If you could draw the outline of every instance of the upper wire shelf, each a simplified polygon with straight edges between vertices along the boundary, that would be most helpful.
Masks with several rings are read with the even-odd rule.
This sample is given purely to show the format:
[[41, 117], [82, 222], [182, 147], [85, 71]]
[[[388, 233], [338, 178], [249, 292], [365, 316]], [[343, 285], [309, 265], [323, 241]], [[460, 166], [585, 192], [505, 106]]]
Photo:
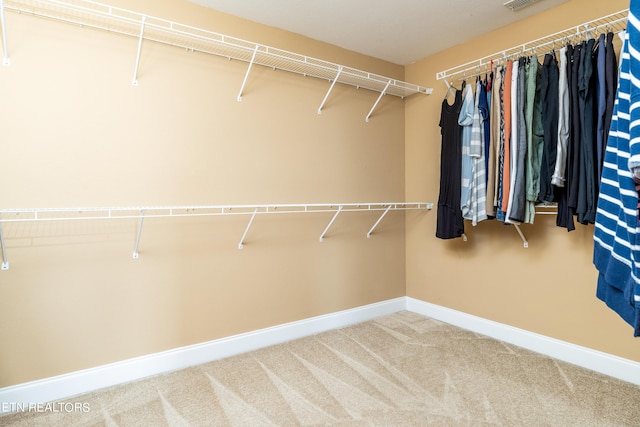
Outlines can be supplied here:
[[585, 37], [597, 37], [597, 33], [604, 31], [620, 32], [625, 30], [628, 17], [628, 9], [619, 11], [567, 29], [510, 48], [436, 73], [436, 80], [457, 80], [474, 77], [487, 71], [492, 63], [500, 63], [507, 59], [528, 55], [538, 54], [543, 49], [550, 51], [577, 39]]
[[307, 76], [320, 78], [403, 98], [417, 93], [430, 94], [432, 89], [380, 75], [244, 40], [237, 38], [107, 5], [88, 0], [4, 0], [4, 7], [8, 10], [66, 22], [140, 38], [186, 49], [243, 61]]

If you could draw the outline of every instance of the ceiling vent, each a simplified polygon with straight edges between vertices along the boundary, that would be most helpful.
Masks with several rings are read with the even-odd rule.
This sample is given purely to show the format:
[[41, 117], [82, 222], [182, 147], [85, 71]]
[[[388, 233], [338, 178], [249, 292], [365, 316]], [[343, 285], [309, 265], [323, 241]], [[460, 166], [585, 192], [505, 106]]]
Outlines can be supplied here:
[[535, 3], [540, 0], [511, 0], [503, 4], [506, 7], [510, 9], [514, 12], [531, 5], [531, 4]]

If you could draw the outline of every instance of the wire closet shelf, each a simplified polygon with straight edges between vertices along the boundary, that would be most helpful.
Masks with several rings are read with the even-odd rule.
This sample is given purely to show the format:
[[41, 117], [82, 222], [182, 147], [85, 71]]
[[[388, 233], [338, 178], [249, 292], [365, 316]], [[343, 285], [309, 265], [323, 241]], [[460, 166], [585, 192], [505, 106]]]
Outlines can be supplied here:
[[[6, 10], [65, 22], [139, 38], [138, 60], [142, 40], [147, 40], [236, 60], [242, 61], [263, 66], [370, 90], [403, 98], [417, 93], [430, 94], [433, 89], [299, 54], [175, 22], [88, 0], [0, 0], [0, 4], [4, 3], [2, 13]], [[8, 63], [7, 43], [4, 35], [4, 49], [5, 63]], [[134, 84], [136, 84], [136, 73], [134, 73]]]
[[238, 245], [239, 250], [243, 248], [245, 239], [257, 215], [280, 214], [325, 213], [333, 213], [331, 220], [320, 235], [319, 241], [323, 242], [325, 236], [336, 219], [342, 212], [381, 212], [379, 217], [369, 230], [365, 237], [369, 238], [385, 216], [391, 211], [428, 210], [433, 209], [433, 204], [425, 202], [382, 202], [380, 203], [344, 203], [322, 204], [273, 204], [239, 205], [170, 206], [105, 207], [40, 208], [0, 209], [0, 246], [2, 257], [1, 270], [9, 270], [9, 264], [2, 226], [3, 223], [18, 223], [42, 221], [68, 221], [91, 220], [138, 219], [138, 228], [133, 256], [138, 259], [138, 251], [144, 219], [151, 218], [172, 218], [195, 217], [231, 215], [251, 215], [248, 223]]
[[444, 80], [448, 83], [455, 81], [474, 77], [487, 72], [492, 63], [497, 64], [509, 59], [515, 59], [525, 55], [531, 55], [545, 53], [586, 37], [597, 37], [598, 33], [610, 31], [616, 33], [624, 31], [626, 27], [628, 16], [628, 8], [581, 24], [510, 48], [436, 73], [436, 80]]

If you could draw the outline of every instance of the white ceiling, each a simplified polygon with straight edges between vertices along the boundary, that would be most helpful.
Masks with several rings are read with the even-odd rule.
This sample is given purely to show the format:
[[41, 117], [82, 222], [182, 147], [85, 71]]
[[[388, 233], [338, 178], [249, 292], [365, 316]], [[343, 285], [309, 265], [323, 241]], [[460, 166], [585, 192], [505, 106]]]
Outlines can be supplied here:
[[407, 65], [439, 51], [558, 5], [567, 0], [539, 0], [515, 13], [502, 5], [506, 0], [285, 0], [189, 0], [213, 9], [250, 20], [296, 33], [364, 54], [402, 65]]

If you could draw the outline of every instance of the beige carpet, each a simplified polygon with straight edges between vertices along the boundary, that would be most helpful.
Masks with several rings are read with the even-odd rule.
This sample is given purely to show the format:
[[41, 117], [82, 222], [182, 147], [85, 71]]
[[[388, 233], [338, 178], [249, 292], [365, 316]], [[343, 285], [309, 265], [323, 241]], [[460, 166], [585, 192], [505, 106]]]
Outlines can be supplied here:
[[607, 377], [409, 312], [401, 312], [374, 320], [226, 359], [64, 400], [88, 405], [88, 413], [16, 413], [0, 417], [1, 426], [364, 426], [640, 426], [640, 387]]

